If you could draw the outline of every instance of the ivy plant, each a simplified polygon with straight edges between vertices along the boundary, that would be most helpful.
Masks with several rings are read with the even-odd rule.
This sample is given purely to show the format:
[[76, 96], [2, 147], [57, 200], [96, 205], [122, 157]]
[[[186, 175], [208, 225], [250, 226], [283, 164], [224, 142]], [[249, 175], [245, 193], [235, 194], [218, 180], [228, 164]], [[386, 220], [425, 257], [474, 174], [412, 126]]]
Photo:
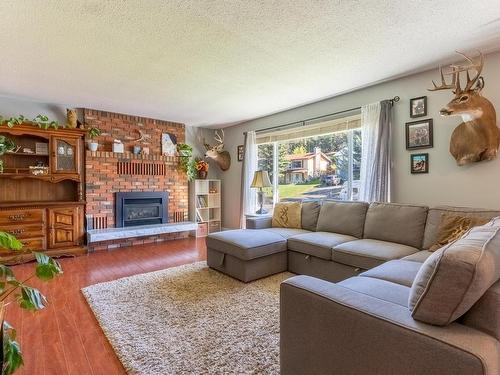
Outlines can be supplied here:
[[185, 172], [187, 177], [188, 181], [192, 181], [196, 176], [196, 162], [192, 159], [192, 155], [193, 151], [192, 146], [184, 143], [177, 144], [177, 149], [179, 156], [179, 166], [181, 170]]
[[88, 129], [88, 135], [90, 139], [93, 139], [100, 136], [102, 133], [102, 132], [99, 128], [95, 127], [92, 127]]
[[31, 120], [24, 116], [25, 115], [20, 115], [16, 117], [4, 118], [0, 115], [0, 125], [5, 125], [11, 128], [18, 125], [25, 123], [31, 124], [40, 128], [46, 130], [50, 128], [58, 129], [59, 127], [63, 127], [66, 125], [61, 125], [56, 121], [48, 119], [48, 116], [39, 114]]
[[[20, 308], [31, 311], [35, 311], [43, 309], [47, 304], [47, 298], [37, 289], [32, 287], [27, 284], [29, 280], [35, 277], [43, 281], [51, 280], [63, 272], [59, 263], [52, 258], [42, 253], [33, 252], [36, 262], [33, 274], [24, 280], [18, 280], [10, 267], [0, 263], [0, 307], [3, 311], [9, 304], [17, 304]], [[3, 353], [1, 367], [2, 375], [10, 375], [17, 371], [23, 364], [23, 359], [21, 349], [19, 344], [16, 340], [16, 331], [7, 321], [3, 320], [2, 325]], [[0, 231], [0, 247], [12, 251], [22, 251], [23, 246], [21, 242], [9, 233]]]

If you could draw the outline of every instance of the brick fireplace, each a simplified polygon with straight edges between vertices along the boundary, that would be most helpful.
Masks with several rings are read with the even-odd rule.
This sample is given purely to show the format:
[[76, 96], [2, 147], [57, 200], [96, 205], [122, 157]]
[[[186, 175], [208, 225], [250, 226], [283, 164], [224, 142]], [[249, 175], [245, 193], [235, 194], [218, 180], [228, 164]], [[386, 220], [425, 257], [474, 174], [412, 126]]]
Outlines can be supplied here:
[[[178, 158], [170, 156], [161, 156], [161, 139], [162, 133], [168, 133], [174, 136], [179, 144], [185, 141], [185, 129], [184, 124], [89, 109], [84, 109], [84, 122], [86, 127], [97, 127], [103, 131], [98, 140], [100, 145], [97, 152], [86, 151], [86, 214], [89, 222], [95, 228], [102, 229], [116, 227], [115, 219], [116, 215], [115, 206], [116, 193], [145, 192], [168, 192], [168, 222], [173, 222], [187, 220], [188, 210], [188, 183], [185, 174], [178, 170]], [[164, 241], [170, 239], [186, 237], [188, 232], [180, 232], [133, 239], [108, 241], [89, 245], [89, 249], [96, 250]], [[113, 139], [121, 139], [124, 144], [124, 153], [112, 153]], [[149, 155], [134, 155], [132, 151], [135, 144], [149, 148]], [[143, 143], [133, 141], [139, 137], [139, 129], [144, 137]]]

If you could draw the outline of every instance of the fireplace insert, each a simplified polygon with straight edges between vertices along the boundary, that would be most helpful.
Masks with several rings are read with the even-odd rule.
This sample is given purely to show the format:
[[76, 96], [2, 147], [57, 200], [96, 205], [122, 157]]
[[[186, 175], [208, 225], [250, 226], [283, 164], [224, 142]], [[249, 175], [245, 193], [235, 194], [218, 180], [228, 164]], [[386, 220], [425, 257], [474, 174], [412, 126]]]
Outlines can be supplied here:
[[168, 223], [168, 192], [118, 192], [115, 198], [115, 216], [116, 220], [115, 227], [121, 227], [135, 226]]

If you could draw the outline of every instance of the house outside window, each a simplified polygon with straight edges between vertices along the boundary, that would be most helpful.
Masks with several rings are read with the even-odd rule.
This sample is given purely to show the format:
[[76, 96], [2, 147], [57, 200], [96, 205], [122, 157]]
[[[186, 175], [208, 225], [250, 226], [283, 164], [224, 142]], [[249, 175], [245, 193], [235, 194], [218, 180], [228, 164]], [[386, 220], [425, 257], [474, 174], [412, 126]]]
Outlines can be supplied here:
[[361, 135], [359, 115], [355, 115], [347, 118], [339, 119], [318, 124], [309, 128], [305, 127], [257, 136], [258, 163], [257, 168], [268, 171], [274, 187], [266, 189], [264, 208], [271, 210], [274, 204], [280, 201], [297, 201], [317, 199], [357, 200], [359, 192], [360, 164], [361, 160]]

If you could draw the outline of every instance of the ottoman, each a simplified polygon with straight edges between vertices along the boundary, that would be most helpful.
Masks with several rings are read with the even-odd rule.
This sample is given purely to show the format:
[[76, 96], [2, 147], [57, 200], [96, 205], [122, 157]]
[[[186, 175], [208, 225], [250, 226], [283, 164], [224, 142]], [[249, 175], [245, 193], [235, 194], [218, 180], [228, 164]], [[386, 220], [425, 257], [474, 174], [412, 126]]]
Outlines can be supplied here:
[[207, 262], [208, 266], [221, 272], [244, 282], [248, 282], [277, 273], [282, 272], [287, 270], [287, 242], [285, 238], [278, 234], [270, 231], [246, 229], [219, 232], [211, 234], [206, 238], [207, 252]]

